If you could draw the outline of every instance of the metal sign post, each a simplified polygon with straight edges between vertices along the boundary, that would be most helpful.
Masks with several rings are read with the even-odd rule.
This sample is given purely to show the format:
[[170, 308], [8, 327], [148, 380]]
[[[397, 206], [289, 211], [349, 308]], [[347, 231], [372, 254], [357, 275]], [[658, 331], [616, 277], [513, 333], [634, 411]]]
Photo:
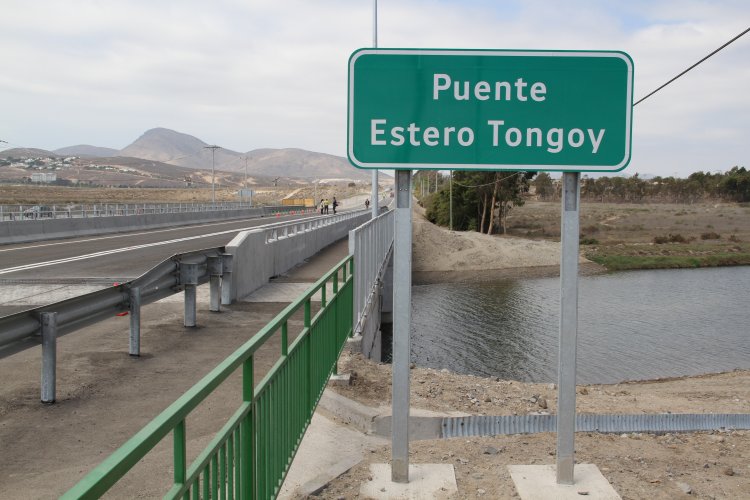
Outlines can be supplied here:
[[560, 320], [559, 343], [557, 436], [557, 483], [562, 484], [574, 484], [574, 451], [576, 396], [576, 358], [577, 336], [579, 232], [579, 209], [580, 195], [579, 182], [580, 172], [564, 172], [562, 180], [561, 251], [560, 286]]
[[409, 432], [408, 428], [410, 399], [410, 334], [411, 310], [412, 230], [411, 195], [411, 170], [396, 170], [396, 201], [395, 218], [394, 257], [393, 310], [393, 344], [392, 379], [392, 481], [399, 483], [409, 483]]

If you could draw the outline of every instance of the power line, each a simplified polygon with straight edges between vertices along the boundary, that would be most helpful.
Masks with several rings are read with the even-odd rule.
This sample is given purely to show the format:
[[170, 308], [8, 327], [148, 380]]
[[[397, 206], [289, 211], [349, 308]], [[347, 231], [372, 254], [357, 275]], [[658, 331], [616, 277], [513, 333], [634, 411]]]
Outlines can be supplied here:
[[750, 28], [747, 29], [727, 42], [723, 45], [712, 52], [691, 66], [683, 71], [679, 74], [650, 93], [633, 104], [635, 106], [668, 85], [682, 76], [694, 68], [720, 51], [744, 35], [750, 32]]
[[491, 182], [485, 184], [475, 185], [473, 186], [461, 184], [461, 183], [455, 180], [453, 180], [453, 182], [460, 186], [467, 188], [477, 188], [492, 185], [498, 182], [501, 182], [512, 177], [513, 177], [521, 174], [525, 172], [520, 171], [513, 174], [507, 176], [500, 179], [497, 179]]

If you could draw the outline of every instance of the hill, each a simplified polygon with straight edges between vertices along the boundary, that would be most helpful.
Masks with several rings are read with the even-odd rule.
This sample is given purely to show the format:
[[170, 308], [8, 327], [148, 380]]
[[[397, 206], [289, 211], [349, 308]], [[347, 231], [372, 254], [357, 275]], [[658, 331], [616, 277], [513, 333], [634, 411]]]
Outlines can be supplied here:
[[53, 153], [63, 156], [73, 156], [94, 158], [97, 157], [111, 157], [118, 154], [118, 149], [100, 147], [89, 145], [76, 145], [61, 148], [54, 150]]
[[[193, 136], [164, 128], [156, 128], [147, 131], [131, 144], [120, 151], [117, 155], [159, 161], [194, 169], [210, 169], [212, 164], [212, 151], [206, 148], [210, 145]], [[239, 160], [242, 154], [231, 150], [221, 148], [216, 150], [214, 155], [215, 168], [219, 170], [234, 170], [230, 168], [239, 164]]]
[[[213, 161], [216, 170], [226, 171], [244, 174], [246, 157], [248, 173], [256, 176], [300, 178], [305, 179], [339, 179], [367, 181], [370, 177], [369, 173], [355, 168], [344, 158], [328, 154], [292, 148], [286, 149], [258, 149], [243, 153], [223, 148], [215, 149]], [[212, 153], [209, 144], [193, 136], [164, 128], [156, 128], [147, 131], [134, 142], [119, 152], [118, 155], [158, 161], [194, 169], [211, 169]]]
[[247, 152], [248, 162], [248, 171], [259, 175], [262, 174], [289, 177], [298, 177], [312, 179], [333, 179], [366, 180], [370, 178], [370, 173], [356, 169], [345, 158], [323, 153], [318, 153], [300, 149], [291, 148], [287, 149], [260, 149]]
[[0, 151], [0, 158], [51, 158], [59, 156], [50, 151], [36, 148], [13, 148]]
[[263, 178], [272, 180], [278, 178], [312, 181], [322, 180], [335, 181], [356, 181], [369, 182], [372, 173], [354, 168], [344, 157], [294, 148], [276, 149], [257, 149], [243, 153], [224, 148], [208, 149], [209, 144], [191, 135], [164, 128], [155, 128], [147, 131], [132, 143], [120, 151], [89, 145], [79, 145], [60, 148], [53, 152], [29, 148], [16, 148], [0, 152], [0, 157], [38, 157], [75, 156], [102, 164], [129, 166], [156, 176], [174, 177], [181, 180], [186, 174], [170, 170], [171, 166], [211, 173], [212, 163], [217, 175], [244, 178], [246, 164], [248, 175], [258, 179]]

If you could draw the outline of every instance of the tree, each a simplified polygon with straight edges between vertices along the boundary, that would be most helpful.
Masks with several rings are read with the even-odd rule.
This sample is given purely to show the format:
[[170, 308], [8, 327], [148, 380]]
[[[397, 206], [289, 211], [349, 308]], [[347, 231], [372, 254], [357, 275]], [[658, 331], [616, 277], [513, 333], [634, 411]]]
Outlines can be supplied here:
[[538, 195], [540, 199], [544, 201], [553, 199], [556, 192], [554, 184], [550, 175], [544, 171], [537, 174], [537, 175], [532, 184], [534, 185], [536, 194]]
[[[459, 171], [454, 173], [453, 190], [453, 227], [457, 230], [474, 230], [490, 234], [502, 228], [504, 233], [506, 218], [512, 208], [523, 204], [522, 194], [528, 191], [529, 181], [535, 173], [523, 172], [505, 172]], [[427, 220], [446, 227], [449, 223], [449, 187], [444, 184], [438, 192], [430, 195], [424, 201]]]

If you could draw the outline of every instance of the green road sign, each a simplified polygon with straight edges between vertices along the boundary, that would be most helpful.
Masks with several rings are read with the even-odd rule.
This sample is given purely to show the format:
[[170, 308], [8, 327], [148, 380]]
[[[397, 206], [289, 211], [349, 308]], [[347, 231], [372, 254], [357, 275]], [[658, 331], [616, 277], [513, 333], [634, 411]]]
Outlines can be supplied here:
[[620, 171], [630, 161], [632, 102], [633, 62], [626, 53], [614, 51], [540, 51], [417, 49], [360, 49], [350, 56], [348, 90], [348, 158], [358, 168], [454, 169], [572, 171]]

